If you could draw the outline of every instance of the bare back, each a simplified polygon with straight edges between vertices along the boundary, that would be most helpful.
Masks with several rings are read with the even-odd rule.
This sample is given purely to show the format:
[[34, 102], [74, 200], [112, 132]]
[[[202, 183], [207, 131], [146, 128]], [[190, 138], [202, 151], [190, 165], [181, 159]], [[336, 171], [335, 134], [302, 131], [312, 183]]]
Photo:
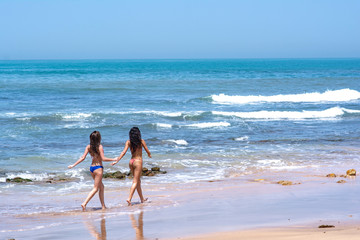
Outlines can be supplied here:
[[143, 161], [142, 160], [142, 148], [144, 148], [146, 152], [147, 152], [149, 156], [151, 156], [150, 151], [148, 149], [146, 144], [144, 140], [142, 138], [141, 142], [141, 146], [140, 146], [136, 149], [131, 149], [130, 145], [131, 145], [130, 141], [128, 140], [126, 143], [126, 145], [130, 147], [131, 152], [132, 156], [131, 158], [134, 159]]
[[102, 145], [99, 146], [99, 154], [95, 153], [91, 150], [90, 145], [88, 145], [88, 150], [92, 159], [92, 161], [91, 165], [94, 166], [102, 166], [102, 161], [103, 157], [102, 157], [104, 153], [103, 150], [104, 152]]
[[138, 149], [133, 149], [130, 147], [131, 145], [130, 141], [127, 142], [129, 142], [129, 146], [131, 151], [131, 159], [142, 160], [142, 145], [138, 147], [136, 148]]

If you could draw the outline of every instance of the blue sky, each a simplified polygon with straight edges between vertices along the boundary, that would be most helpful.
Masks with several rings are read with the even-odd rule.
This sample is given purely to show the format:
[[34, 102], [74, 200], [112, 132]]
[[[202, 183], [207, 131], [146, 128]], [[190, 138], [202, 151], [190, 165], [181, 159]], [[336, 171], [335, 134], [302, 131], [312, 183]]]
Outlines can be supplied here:
[[217, 0], [53, 0], [0, 0], [0, 59], [137, 59], [160, 58], [337, 58], [360, 57], [360, 1], [355, 0]]

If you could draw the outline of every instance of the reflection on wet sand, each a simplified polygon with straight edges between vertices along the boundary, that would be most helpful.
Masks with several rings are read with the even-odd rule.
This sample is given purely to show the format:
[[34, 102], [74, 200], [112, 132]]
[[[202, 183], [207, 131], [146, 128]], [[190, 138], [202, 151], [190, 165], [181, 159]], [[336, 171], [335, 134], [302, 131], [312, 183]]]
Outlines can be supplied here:
[[[105, 215], [102, 215], [100, 219], [100, 229], [98, 226], [98, 222], [99, 218], [94, 219], [88, 217], [83, 219], [83, 221], [87, 228], [90, 234], [92, 235], [93, 239], [102, 240], [107, 240], [106, 221]], [[138, 240], [144, 240], [143, 225], [143, 216], [144, 212], [140, 210], [140, 213], [131, 213], [129, 214], [130, 220], [132, 227], [135, 231], [135, 239]]]
[[129, 215], [131, 220], [132, 226], [135, 230], [136, 238], [136, 240], [142, 240], [144, 239], [143, 230], [143, 211], [141, 211], [138, 215], [138, 219], [136, 222], [135, 214], [133, 214], [133, 213]]
[[97, 229], [94, 223], [94, 221], [84, 221], [84, 222], [88, 229], [90, 233], [95, 239], [100, 240], [106, 240], [107, 236], [106, 231], [106, 221], [104, 216], [102, 216], [100, 223], [100, 233]]

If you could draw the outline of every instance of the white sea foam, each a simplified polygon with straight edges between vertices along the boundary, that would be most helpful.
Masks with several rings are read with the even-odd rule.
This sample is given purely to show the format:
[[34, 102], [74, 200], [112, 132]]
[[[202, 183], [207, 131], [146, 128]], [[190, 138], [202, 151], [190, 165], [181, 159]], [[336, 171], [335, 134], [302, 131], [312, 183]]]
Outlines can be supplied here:
[[91, 127], [89, 124], [85, 124], [81, 122], [80, 123], [68, 124], [64, 125], [63, 128], [68, 129], [76, 129], [78, 128], [83, 129], [87, 129]]
[[245, 141], [249, 139], [249, 137], [247, 136], [242, 136], [244, 137], [235, 138], [235, 141]]
[[29, 116], [29, 113], [20, 113], [10, 112], [6, 112], [8, 113], [4, 113], [0, 114], [0, 117], [4, 117], [11, 118], [16, 117], [18, 118], [25, 117]]
[[270, 169], [275, 170], [292, 170], [305, 168], [308, 166], [271, 166]]
[[178, 145], [188, 145], [188, 142], [185, 140], [179, 139], [181, 140], [177, 140], [169, 139], [171, 140], [166, 140], [166, 142], [170, 142], [174, 143]]
[[282, 162], [282, 160], [276, 159], [269, 159], [265, 160], [258, 160], [257, 162], [261, 164], [262, 165], [277, 164], [281, 164]]
[[137, 111], [139, 112], [135, 112], [133, 113], [138, 113], [151, 114], [163, 116], [168, 117], [179, 117], [183, 114], [180, 112], [175, 112], [159, 111]]
[[183, 114], [180, 112], [157, 112], [156, 114], [168, 117], [179, 117]]
[[45, 225], [37, 226], [29, 228], [22, 228], [7, 230], [0, 230], [0, 232], [4, 233], [17, 232], [31, 231], [38, 230], [42, 229], [47, 228], [58, 226], [59, 226], [63, 223], [61, 222], [57, 222], [59, 223], [54, 223], [50, 224], [47, 226]]
[[72, 168], [74, 169], [70, 169], [65, 172], [65, 176], [66, 175], [73, 178], [79, 178], [80, 180], [84, 180], [84, 176], [83, 175], [84, 169], [76, 169]]
[[225, 116], [237, 117], [245, 119], [271, 119], [275, 120], [280, 119], [326, 119], [339, 117], [347, 113], [360, 113], [360, 111], [337, 107], [333, 107], [325, 110], [319, 111], [267, 111], [245, 112], [228, 112], [212, 111], [212, 114], [216, 115]]
[[16, 118], [16, 120], [23, 121], [28, 121], [32, 119], [29, 117], [19, 117], [21, 118]]
[[350, 89], [342, 89], [340, 90], [335, 90], [331, 91], [329, 90], [325, 92], [321, 93], [317, 92], [297, 94], [293, 94], [285, 95], [282, 94], [270, 96], [261, 96], [263, 95], [256, 96], [252, 95], [246, 96], [231, 96], [223, 94], [216, 95], [212, 95], [211, 97], [214, 103], [219, 104], [245, 104], [249, 103], [270, 102], [345, 102], [360, 99], [360, 92]]
[[156, 127], [161, 128], [172, 128], [172, 125], [170, 124], [161, 123], [158, 123], [154, 124]]
[[360, 113], [360, 110], [354, 110], [350, 109], [342, 108], [343, 111], [350, 114], [356, 114]]
[[116, 113], [119, 114], [149, 114], [161, 116], [166, 117], [182, 117], [180, 116], [187, 117], [196, 116], [200, 115], [205, 112], [203, 111], [183, 112], [162, 111], [149, 110], [147, 111], [140, 111], [130, 112]]
[[184, 125], [182, 125], [186, 127], [201, 128], [206, 128], [223, 127], [229, 127], [231, 124], [227, 122], [205, 122], [203, 123], [199, 123]]
[[72, 114], [68, 114], [62, 115], [62, 118], [68, 120], [75, 120], [87, 118], [92, 116], [92, 114], [90, 113], [76, 113]]
[[[23, 172], [25, 173], [8, 173], [6, 178], [10, 178], [11, 179], [16, 177], [20, 177], [24, 179], [29, 179], [35, 181], [41, 181], [50, 177], [49, 176], [47, 173], [42, 173], [36, 174], [38, 173]], [[3, 180], [2, 178], [1, 180]]]
[[124, 115], [143, 114], [154, 115], [158, 116], [175, 118], [176, 117], [183, 117], [183, 118], [201, 115], [204, 111], [183, 112], [177, 111], [173, 112], [169, 111], [161, 111], [149, 110], [147, 111], [126, 111], [122, 112], [112, 111], [108, 111], [88, 113], [83, 112], [73, 113], [51, 113], [48, 115], [42, 115], [39, 113], [21, 113], [9, 112], [1, 114], [0, 113], [0, 117], [12, 118], [14, 117], [20, 121], [25, 121], [30, 120], [35, 117], [48, 117], [52, 118], [54, 117], [62, 119], [64, 121], [81, 121], [95, 116], [98, 114], [111, 115], [115, 114], [116, 115]]
[[89, 186], [91, 186], [93, 182], [91, 181], [81, 181], [77, 182], [73, 182], [67, 183], [63, 186], [62, 187], [55, 190], [56, 192], [61, 193], [65, 193], [78, 192], [87, 189], [89, 189]]

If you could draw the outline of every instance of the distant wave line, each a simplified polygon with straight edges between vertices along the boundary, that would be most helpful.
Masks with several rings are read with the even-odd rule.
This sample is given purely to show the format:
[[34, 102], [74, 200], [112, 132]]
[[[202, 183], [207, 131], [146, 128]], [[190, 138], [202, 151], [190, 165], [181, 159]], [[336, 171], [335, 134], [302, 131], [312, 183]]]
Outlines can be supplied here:
[[9, 112], [1, 114], [0, 113], [0, 117], [11, 118], [15, 118], [18, 120], [31, 120], [48, 118], [57, 119], [62, 119], [66, 121], [74, 121], [79, 120], [88, 119], [92, 117], [99, 117], [109, 115], [130, 115], [137, 114], [154, 115], [164, 117], [174, 118], [183, 117], [182, 118], [199, 116], [206, 112], [202, 111], [186, 112], [177, 111], [171, 112], [173, 111], [163, 111], [149, 110], [147, 111], [129, 111], [119, 112], [115, 111], [99, 112], [84, 112], [52, 113], [44, 114], [35, 112], [33, 113], [21, 113]]
[[227, 122], [201, 122], [199, 123], [188, 124], [182, 125], [176, 125], [161, 123], [155, 123], [154, 125], [158, 128], [169, 128], [176, 127], [180, 128], [184, 127], [191, 128], [197, 128], [201, 129], [206, 128], [212, 128], [227, 127], [231, 126], [231, 124]]
[[317, 92], [297, 94], [292, 94], [284, 95], [282, 94], [270, 96], [263, 96], [261, 95], [257, 96], [253, 95], [243, 96], [231, 96], [223, 94], [215, 95], [211, 95], [211, 98], [215, 104], [245, 104], [252, 103], [271, 102], [275, 103], [280, 102], [293, 102], [297, 103], [304, 102], [346, 102], [354, 100], [360, 99], [360, 92], [346, 88], [348, 89], [334, 90], [329, 90], [322, 93]]
[[202, 128], [206, 128], [221, 127], [227, 127], [231, 126], [231, 124], [227, 122], [205, 122], [201, 123], [197, 123], [185, 125], [183, 126], [187, 127]]
[[181, 145], [188, 145], [188, 142], [186, 140], [180, 139], [179, 140], [169, 139], [170, 140], [165, 140], [165, 142], [176, 143], [174, 144]]
[[212, 114], [216, 115], [233, 117], [237, 117], [245, 119], [323, 119], [340, 117], [346, 113], [351, 114], [359, 114], [360, 110], [354, 110], [338, 107], [335, 107], [320, 111], [304, 111], [306, 110], [300, 111], [267, 111], [245, 112], [230, 112], [212, 111]]

